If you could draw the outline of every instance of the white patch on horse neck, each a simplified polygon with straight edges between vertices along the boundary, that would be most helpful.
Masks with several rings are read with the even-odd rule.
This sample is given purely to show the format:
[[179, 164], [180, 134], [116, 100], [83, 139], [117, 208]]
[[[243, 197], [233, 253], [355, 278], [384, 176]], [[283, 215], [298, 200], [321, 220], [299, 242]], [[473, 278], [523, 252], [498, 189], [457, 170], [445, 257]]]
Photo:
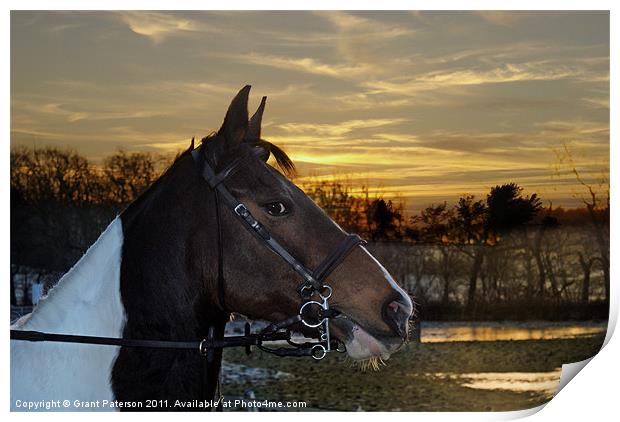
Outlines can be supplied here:
[[409, 309], [413, 309], [413, 304], [409, 296], [396, 282], [391, 275], [383, 265], [363, 246], [361, 246], [363, 251], [377, 264], [383, 273], [385, 278], [393, 289], [399, 293], [402, 297]]
[[[122, 221], [118, 216], [107, 228], [71, 270], [65, 274], [47, 296], [42, 298], [32, 314], [17, 321], [11, 329], [32, 330], [56, 333], [114, 337], [120, 337], [125, 323], [125, 314], [120, 295], [120, 270], [123, 242]], [[24, 410], [16, 407], [16, 401], [65, 400], [101, 401], [114, 399], [110, 383], [112, 366], [118, 353], [119, 347], [64, 343], [11, 341], [11, 410]], [[70, 408], [61, 408], [57, 410], [81, 410]]]

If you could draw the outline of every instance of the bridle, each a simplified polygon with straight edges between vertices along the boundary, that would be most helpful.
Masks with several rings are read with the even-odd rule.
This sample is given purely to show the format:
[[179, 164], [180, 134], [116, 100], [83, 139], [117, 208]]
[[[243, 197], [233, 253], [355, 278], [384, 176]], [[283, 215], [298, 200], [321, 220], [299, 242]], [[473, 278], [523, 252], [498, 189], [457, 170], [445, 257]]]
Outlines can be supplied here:
[[[287, 341], [295, 349], [269, 349], [261, 344], [257, 345], [263, 350], [283, 356], [308, 354], [318, 361], [334, 350], [343, 351], [337, 342], [331, 340], [329, 330], [329, 320], [339, 313], [329, 307], [329, 300], [332, 294], [332, 289], [326, 282], [328, 276], [341, 264], [354, 248], [365, 243], [357, 234], [348, 234], [338, 247], [322, 261], [314, 271], [309, 270], [272, 236], [265, 226], [254, 217], [245, 205], [236, 198], [227, 188], [224, 182], [239, 169], [245, 161], [262, 155], [266, 152], [259, 146], [252, 148], [245, 144], [241, 144], [244, 149], [243, 154], [222, 170], [216, 173], [204, 150], [205, 146], [192, 150], [191, 155], [201, 170], [201, 175], [214, 192], [218, 238], [218, 297], [222, 310], [228, 313], [225, 307], [225, 279], [223, 273], [223, 250], [222, 227], [220, 211], [220, 200], [230, 209], [243, 226], [263, 244], [282, 259], [296, 272], [301, 276], [302, 282], [296, 290], [302, 299], [298, 314], [279, 322], [268, 325], [259, 335], [265, 336], [272, 335], [283, 329], [286, 329]], [[309, 328], [316, 329], [318, 342], [300, 344], [290, 341], [290, 327], [298, 322]], [[310, 313], [315, 313], [318, 317], [313, 322]]]
[[[46, 333], [35, 331], [11, 330], [11, 340], [63, 342], [157, 349], [196, 349], [209, 360], [214, 350], [232, 347], [245, 347], [248, 354], [252, 345], [261, 350], [279, 356], [309, 356], [319, 361], [332, 351], [344, 352], [343, 345], [329, 337], [329, 320], [337, 316], [339, 312], [329, 306], [332, 289], [327, 283], [327, 278], [346, 258], [358, 245], [364, 245], [365, 241], [355, 234], [347, 234], [345, 238], [319, 265], [314, 271], [308, 269], [273, 237], [266, 227], [255, 218], [244, 204], [237, 200], [223, 183], [239, 169], [241, 164], [249, 159], [264, 155], [265, 151], [260, 147], [251, 147], [243, 143], [243, 154], [217, 174], [207, 158], [202, 146], [192, 150], [191, 154], [202, 176], [214, 193], [215, 200], [218, 242], [218, 300], [220, 309], [228, 315], [225, 304], [225, 282], [223, 260], [224, 256], [220, 207], [220, 201], [230, 209], [243, 226], [263, 244], [282, 259], [303, 279], [297, 290], [301, 300], [298, 313], [284, 320], [270, 324], [256, 334], [252, 334], [248, 323], [246, 323], [244, 336], [232, 336], [215, 339], [215, 327], [209, 327], [207, 338], [200, 341], [178, 341], [143, 339], [133, 339]], [[291, 338], [291, 327], [299, 323], [317, 331], [316, 342], [295, 343]], [[285, 340], [291, 347], [271, 348], [264, 343]]]

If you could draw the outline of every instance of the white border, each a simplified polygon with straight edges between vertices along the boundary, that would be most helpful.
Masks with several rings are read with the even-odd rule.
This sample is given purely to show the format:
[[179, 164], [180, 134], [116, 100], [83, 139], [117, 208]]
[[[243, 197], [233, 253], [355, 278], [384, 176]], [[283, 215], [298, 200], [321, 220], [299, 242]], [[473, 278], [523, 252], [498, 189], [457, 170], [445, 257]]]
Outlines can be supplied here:
[[53, 2], [42, 0], [9, 0], [2, 3], [8, 5], [7, 10], [46, 10], [50, 9], [71, 10], [225, 10], [381, 10], [612, 10], [615, 2], [611, 0], [548, 0], [544, 1], [528, 0], [517, 1], [513, 0], [499, 2], [495, 0], [471, 0], [466, 2], [455, 0], [447, 0], [425, 1], [418, 0], [404, 1], [387, 0], [380, 2], [368, 0], [318, 0], [310, 1], [262, 0], [258, 5], [263, 6], [258, 8], [256, 2], [247, 1], [206, 2], [198, 0], [178, 0], [173, 3], [160, 0], [145, 1], [141, 0], [112, 0], [106, 1], [96, 0], [85, 2], [74, 0], [57, 0]]
[[[483, 413], [390, 413], [389, 418], [411, 418], [442, 421], [458, 419], [462, 421], [496, 420], [513, 419], [535, 414], [530, 417], [535, 420], [608, 420], [618, 415], [617, 383], [619, 347], [617, 339], [610, 336], [617, 320], [618, 308], [618, 290], [612, 281], [612, 303], [610, 315], [610, 328], [604, 349], [590, 361], [585, 370], [580, 373], [547, 405], [537, 409], [515, 412]], [[311, 2], [261, 1], [260, 5], [265, 9], [306, 10], [372, 9], [385, 10], [459, 10], [463, 9], [494, 10], [611, 10], [611, 104], [615, 104], [618, 97], [618, 87], [614, 82], [618, 69], [614, 48], [618, 46], [617, 13], [617, 2], [601, 0], [579, 1], [571, 0], [553, 1], [528, 0], [499, 2], [495, 0], [461, 2], [457, 1], [384, 1], [380, 2], [364, 0], [354, 2], [338, 0], [318, 0]], [[118, 9], [183, 10], [213, 9], [242, 10], [255, 8], [256, 4], [246, 1], [209, 3], [202, 1], [178, 0], [174, 2], [117, 0], [80, 2], [76, 1], [20, 1], [11, 0], [3, 2], [5, 8], [0, 20], [4, 35], [0, 37], [4, 61], [1, 72], [5, 96], [2, 102], [2, 124], [6, 155], [2, 163], [2, 181], [0, 189], [5, 205], [9, 197], [9, 179], [10, 99], [10, 57], [10, 10], [49, 9]], [[2, 259], [5, 275], [8, 275], [9, 259], [9, 207], [4, 205], [1, 210]], [[317, 415], [309, 413], [298, 413], [294, 415], [269, 413], [253, 413], [259, 419], [279, 420], [292, 417], [308, 420], [318, 417], [342, 417], [338, 415]], [[12, 414], [11, 418], [18, 420], [41, 417], [64, 421], [75, 416], [67, 414]], [[611, 142], [611, 158], [612, 214], [616, 213], [615, 189], [617, 178], [613, 167], [618, 149]], [[236, 415], [228, 413], [217, 415], [190, 414], [184, 417], [196, 418], [229, 419], [237, 416], [248, 417], [247, 412]], [[9, 341], [6, 337], [2, 349], [3, 374], [9, 374]], [[3, 398], [0, 402], [0, 408], [8, 412], [8, 376], [1, 388]], [[615, 274], [616, 250], [612, 242], [611, 275]], [[611, 232], [615, 240], [618, 233], [615, 215], [612, 215]], [[2, 302], [4, 314], [8, 316], [8, 302], [6, 296]], [[372, 414], [355, 414], [356, 418], [375, 418]], [[610, 121], [612, 138], [616, 128], [616, 121]], [[88, 414], [89, 418], [100, 419], [100, 415]], [[115, 417], [130, 418], [135, 416], [124, 414]], [[152, 416], [157, 419], [167, 417], [161, 414]], [[85, 415], [77, 415], [81, 420]], [[6, 285], [4, 291], [9, 292]]]

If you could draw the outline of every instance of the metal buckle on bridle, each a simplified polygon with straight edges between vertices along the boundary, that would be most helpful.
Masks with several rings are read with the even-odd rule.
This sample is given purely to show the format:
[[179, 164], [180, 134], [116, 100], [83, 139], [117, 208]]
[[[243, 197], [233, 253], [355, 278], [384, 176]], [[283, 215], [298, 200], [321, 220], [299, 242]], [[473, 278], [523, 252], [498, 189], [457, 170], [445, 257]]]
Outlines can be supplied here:
[[207, 356], [209, 349], [207, 345], [208, 344], [208, 340], [206, 339], [204, 339], [200, 341], [199, 346], [199, 353], [203, 356]]
[[245, 217], [248, 213], [247, 207], [242, 203], [240, 203], [234, 208], [234, 212], [238, 215], [242, 217]]

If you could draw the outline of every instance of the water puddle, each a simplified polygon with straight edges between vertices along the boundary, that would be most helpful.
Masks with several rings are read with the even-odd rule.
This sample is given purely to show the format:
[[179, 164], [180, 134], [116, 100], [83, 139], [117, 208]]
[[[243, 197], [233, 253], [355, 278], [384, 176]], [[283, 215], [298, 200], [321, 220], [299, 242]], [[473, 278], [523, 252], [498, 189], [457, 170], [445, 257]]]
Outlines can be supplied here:
[[533, 392], [542, 394], [550, 398], [554, 396], [559, 386], [561, 368], [548, 372], [497, 372], [475, 373], [436, 373], [426, 374], [427, 376], [442, 379], [456, 380], [463, 387], [482, 390], [502, 390], [520, 393], [525, 392]]
[[[426, 343], [468, 341], [546, 340], [559, 339], [572, 339], [585, 336], [604, 334], [608, 325], [604, 322], [555, 322], [543, 321], [521, 322], [508, 321], [500, 322], [430, 322], [423, 321], [421, 325], [421, 342]], [[227, 324], [226, 331], [226, 336], [243, 335], [244, 320], [236, 320]], [[260, 331], [268, 323], [261, 321], [255, 321], [252, 325], [252, 332]]]
[[423, 322], [421, 327], [421, 342], [426, 343], [464, 341], [493, 341], [571, 339], [578, 337], [606, 333], [606, 323], [560, 323], [544, 322], [522, 323], [509, 322], [501, 323], [457, 323]]

